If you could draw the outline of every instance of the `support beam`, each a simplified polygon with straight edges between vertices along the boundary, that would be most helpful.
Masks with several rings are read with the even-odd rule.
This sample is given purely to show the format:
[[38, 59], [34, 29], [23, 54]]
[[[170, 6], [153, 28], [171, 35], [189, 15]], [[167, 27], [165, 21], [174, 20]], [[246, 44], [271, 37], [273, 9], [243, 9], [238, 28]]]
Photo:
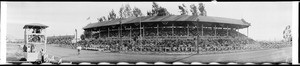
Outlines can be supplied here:
[[202, 36], [204, 36], [203, 27], [203, 23], [201, 27], [202, 31]]
[[214, 28], [215, 35], [213, 36], [217, 36], [216, 29], [216, 24]]
[[172, 25], [172, 36], [174, 36], [174, 22]]
[[91, 29], [90, 31], [91, 35], [90, 33], [90, 38], [94, 38], [91, 36], [93, 35], [93, 31]]
[[227, 36], [229, 36], [229, 34], [228, 30], [229, 30], [227, 25]]
[[187, 24], [187, 34], [189, 37], [189, 24]]
[[157, 32], [156, 30], [157, 34], [157, 37], [156, 35], [157, 41], [155, 41], [157, 45], [158, 41], [159, 31], [159, 25], [157, 23]]
[[109, 30], [110, 31], [108, 27], [107, 33], [108, 31], [107, 37], [111, 37], [108, 35], [110, 34]]
[[157, 23], [157, 36], [159, 36], [159, 25]]
[[[222, 29], [220, 30], [224, 30], [223, 26], [221, 27]], [[220, 36], [222, 36], [224, 35], [220, 33]]]
[[172, 35], [175, 36], [174, 31], [174, 22], [172, 25]]
[[197, 34], [195, 35], [199, 36], [199, 30], [198, 27], [199, 29], [198, 25], [198, 23], [196, 26]]
[[145, 35], [145, 26], [143, 24], [143, 38]]
[[237, 29], [238, 38], [239, 37], [240, 37], [239, 33], [239, 29]]
[[118, 37], [120, 38], [121, 37], [120, 34], [120, 27], [118, 27]]
[[131, 39], [132, 34], [131, 36], [132, 32], [132, 27], [130, 25], [130, 31], [129, 36], [131, 40], [132, 38]]
[[[101, 37], [101, 29], [99, 27], [99, 35], [98, 39], [102, 38]], [[77, 41], [77, 40], [76, 39], [76, 41]]]

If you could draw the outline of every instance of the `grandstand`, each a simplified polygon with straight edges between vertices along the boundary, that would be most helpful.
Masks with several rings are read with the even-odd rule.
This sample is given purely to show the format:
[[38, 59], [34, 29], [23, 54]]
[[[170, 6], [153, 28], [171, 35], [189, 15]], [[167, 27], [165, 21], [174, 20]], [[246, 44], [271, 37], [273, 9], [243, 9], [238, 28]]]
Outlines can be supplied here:
[[90, 47], [94, 45], [105, 48], [111, 51], [140, 51], [147, 52], [145, 51], [156, 52], [164, 52], [181, 51], [185, 52], [188, 51], [192, 52], [199, 51], [207, 51], [211, 50], [215, 51], [220, 50], [220, 46], [227, 49], [238, 49], [242, 45], [248, 44], [254, 42], [254, 40], [237, 31], [240, 29], [248, 28], [251, 24], [242, 19], [240, 20], [220, 17], [204, 16], [177, 15], [170, 15], [168, 16], [152, 16], [134, 17], [123, 19], [117, 19], [115, 20], [91, 23], [82, 28], [85, 30], [86, 41], [88, 43], [80, 43], [83, 44], [88, 44], [89, 46], [85, 45], [86, 47]]

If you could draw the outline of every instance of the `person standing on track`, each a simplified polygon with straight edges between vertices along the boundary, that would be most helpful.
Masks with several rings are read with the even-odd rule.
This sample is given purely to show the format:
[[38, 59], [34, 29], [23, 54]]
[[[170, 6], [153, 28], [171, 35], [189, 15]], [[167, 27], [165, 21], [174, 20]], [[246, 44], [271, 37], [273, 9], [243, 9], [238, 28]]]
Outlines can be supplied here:
[[77, 48], [78, 52], [78, 56], [79, 55], [82, 48], [83, 47], [79, 46]]
[[40, 53], [41, 58], [41, 62], [44, 63], [45, 63], [45, 56], [44, 58], [45, 54], [45, 50], [44, 52], [42, 48], [41, 50]]

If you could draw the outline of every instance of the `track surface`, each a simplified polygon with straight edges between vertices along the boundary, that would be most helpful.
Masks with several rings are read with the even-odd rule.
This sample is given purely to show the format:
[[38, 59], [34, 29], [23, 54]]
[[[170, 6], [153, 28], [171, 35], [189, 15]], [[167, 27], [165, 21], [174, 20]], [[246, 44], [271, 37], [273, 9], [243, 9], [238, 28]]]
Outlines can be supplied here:
[[82, 50], [80, 55], [77, 55], [77, 50], [73, 49], [64, 48], [53, 46], [49, 46], [48, 44], [47, 49], [47, 53], [54, 56], [63, 58], [64, 63], [65, 62], [178, 62], [227, 62], [275, 62], [291, 62], [292, 54], [292, 49], [291, 47], [287, 47], [278, 49], [271, 49], [255, 51], [240, 52], [234, 53], [215, 54], [201, 55], [195, 55], [197, 54], [191, 55], [145, 55], [131, 54], [111, 53], [107, 53], [98, 51], [94, 51]]

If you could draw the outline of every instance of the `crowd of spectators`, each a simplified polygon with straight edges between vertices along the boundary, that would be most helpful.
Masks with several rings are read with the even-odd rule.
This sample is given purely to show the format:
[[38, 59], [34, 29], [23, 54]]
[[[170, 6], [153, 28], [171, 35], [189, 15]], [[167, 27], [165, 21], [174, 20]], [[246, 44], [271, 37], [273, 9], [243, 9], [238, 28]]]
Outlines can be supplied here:
[[[217, 29], [217, 36], [215, 36], [214, 30], [211, 28], [207, 28], [209, 29], [204, 29], [204, 36], [209, 38], [207, 38], [189, 39], [164, 39], [160, 38], [144, 39], [143, 40], [137, 39], [140, 35], [140, 30], [132, 30], [131, 37], [132, 38], [127, 38], [123, 40], [112, 40], [102, 39], [86, 40], [82, 40], [76, 43], [77, 44], [71, 43], [70, 44], [71, 40], [75, 37], [70, 36], [58, 37], [54, 37], [48, 38], [48, 43], [59, 44], [64, 44], [68, 46], [73, 48], [80, 45], [81, 46], [85, 48], [99, 48], [103, 49], [107, 51], [113, 51], [128, 52], [132, 51], [133, 52], [194, 52], [198, 51], [198, 50], [203, 52], [210, 51], [223, 51], [238, 50], [253, 49], [257, 49], [258, 47], [259, 46], [263, 46], [259, 48], [269, 48], [284, 47], [288, 45], [286, 45], [278, 43], [258, 43], [259, 45], [255, 45], [254, 46], [255, 42], [254, 40], [249, 38], [245, 35], [240, 33], [237, 31], [233, 30]], [[191, 33], [188, 35], [190, 36], [194, 36], [198, 35], [202, 36], [200, 29], [192, 29], [188, 30], [189, 32], [185, 29], [181, 28], [178, 28], [174, 29], [174, 33], [173, 35], [172, 29], [167, 29], [163, 28], [165, 29], [159, 29], [159, 36], [162, 37], [174, 36], [179, 37], [184, 36], [188, 36], [187, 33]], [[157, 36], [157, 29], [155, 28], [149, 28], [145, 30], [144, 36], [145, 37]], [[128, 31], [124, 30], [123, 32], [122, 30], [122, 37], [127, 37], [131, 34], [130, 33], [129, 29]], [[118, 31], [111, 31], [109, 35], [111, 37], [118, 37]], [[107, 37], [107, 33], [103, 32], [102, 32], [100, 37]], [[227, 30], [228, 32], [229, 37], [224, 38], [223, 36], [227, 36]], [[98, 35], [97, 39], [99, 36], [99, 34], [96, 34]], [[209, 37], [211, 36], [215, 37]]]
[[[202, 29], [200, 28], [188, 28], [190, 29], [184, 28], [159, 28], [158, 31], [160, 33], [157, 33], [157, 28], [145, 28], [141, 30], [139, 29], [135, 29], [131, 30], [131, 37], [136, 37], [140, 36], [140, 35], [144, 37], [151, 36], [202, 36]], [[215, 30], [213, 27], [205, 27], [207, 28], [203, 28], [203, 36], [227, 36], [227, 30], [228, 32], [228, 36], [233, 37], [247, 37], [246, 35], [242, 34], [235, 30], [225, 29], [219, 29], [221, 28]], [[110, 31], [108, 36], [108, 32], [101, 32], [100, 36], [101, 38], [114, 37], [119, 37], [119, 31], [117, 30], [113, 30], [115, 31]], [[121, 37], [130, 37], [130, 30], [122, 30]], [[99, 38], [99, 33], [94, 33], [94, 38]]]
[[63, 36], [53, 36], [47, 37], [47, 44], [71, 44], [73, 39], [74, 39], [75, 36], [73, 35], [65, 35]]

